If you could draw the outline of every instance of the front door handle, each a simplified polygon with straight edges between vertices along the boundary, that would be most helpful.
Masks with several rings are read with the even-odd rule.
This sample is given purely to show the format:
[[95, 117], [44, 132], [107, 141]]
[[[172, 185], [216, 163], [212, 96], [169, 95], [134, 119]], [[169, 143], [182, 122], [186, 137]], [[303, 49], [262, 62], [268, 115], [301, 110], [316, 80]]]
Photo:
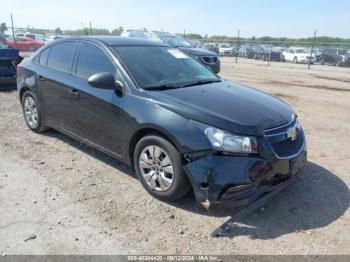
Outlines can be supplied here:
[[69, 94], [69, 98], [73, 100], [76, 100], [80, 98], [80, 95], [78, 91], [74, 89], [70, 91]]

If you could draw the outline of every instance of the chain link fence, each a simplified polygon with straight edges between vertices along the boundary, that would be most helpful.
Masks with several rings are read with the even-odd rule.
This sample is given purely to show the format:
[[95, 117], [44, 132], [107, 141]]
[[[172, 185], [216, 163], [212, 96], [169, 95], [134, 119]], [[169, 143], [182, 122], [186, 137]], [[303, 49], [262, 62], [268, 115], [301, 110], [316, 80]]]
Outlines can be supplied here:
[[289, 62], [311, 64], [332, 64], [340, 66], [350, 66], [350, 39], [346, 39], [326, 37], [313, 37], [301, 39], [275, 38], [268, 37], [256, 38], [224, 37], [198, 38], [194, 38], [185, 35], [184, 38], [194, 46], [207, 49], [216, 53], [220, 56], [235, 57], [235, 62], [239, 62], [239, 58], [253, 59], [267, 61], [269, 65], [271, 61], [282, 62]]
[[[208, 37], [204, 37], [194, 34], [180, 34], [177, 36], [182, 37], [194, 47], [204, 48], [214, 52], [221, 56], [235, 57], [235, 62], [239, 62], [240, 58], [254, 59], [266, 61], [269, 66], [271, 61], [283, 62], [286, 61], [297, 63], [316, 64], [317, 63], [322, 64], [329, 63], [341, 66], [350, 66], [350, 39], [327, 37], [316, 37], [316, 33], [308, 38], [295, 39], [287, 38], [260, 37], [260, 38], [253, 37], [249, 38], [240, 36], [240, 31], [236, 37], [216, 36]], [[113, 30], [93, 28], [90, 23], [90, 26], [75, 30], [48, 29], [15, 27], [7, 27], [5, 31], [0, 38], [0, 41], [5, 42], [7, 38], [15, 36], [15, 40], [21, 37], [25, 37], [45, 43], [66, 36], [99, 35], [120, 35], [123, 31], [123, 26]], [[148, 32], [144, 28], [139, 32]]]

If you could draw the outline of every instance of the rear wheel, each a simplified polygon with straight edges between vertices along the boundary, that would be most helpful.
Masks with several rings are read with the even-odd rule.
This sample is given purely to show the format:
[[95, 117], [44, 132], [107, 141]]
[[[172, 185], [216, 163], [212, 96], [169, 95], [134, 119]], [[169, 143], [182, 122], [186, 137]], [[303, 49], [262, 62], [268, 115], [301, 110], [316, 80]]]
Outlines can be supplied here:
[[25, 121], [27, 125], [32, 131], [37, 132], [39, 133], [47, 130], [48, 128], [47, 126], [43, 125], [42, 120], [42, 113], [40, 110], [40, 106], [34, 94], [30, 91], [26, 91], [23, 95], [22, 100], [22, 108]]
[[189, 182], [182, 168], [182, 162], [180, 153], [177, 150], [172, 144], [163, 138], [155, 135], [147, 136], [141, 139], [136, 145], [134, 153], [134, 166], [136, 173], [144, 188], [153, 196], [163, 200], [173, 201], [184, 195], [189, 190]]

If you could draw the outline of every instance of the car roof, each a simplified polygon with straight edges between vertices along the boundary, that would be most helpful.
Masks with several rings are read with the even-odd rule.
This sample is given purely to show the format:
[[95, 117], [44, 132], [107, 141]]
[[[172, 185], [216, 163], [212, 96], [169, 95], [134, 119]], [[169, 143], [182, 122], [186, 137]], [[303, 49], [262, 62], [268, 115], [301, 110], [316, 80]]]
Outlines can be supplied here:
[[168, 45], [161, 43], [148, 40], [139, 38], [131, 37], [106, 36], [82, 36], [78, 37], [66, 37], [55, 41], [55, 43], [68, 41], [71, 40], [85, 40], [93, 42], [98, 43], [102, 42], [110, 46], [168, 46]]

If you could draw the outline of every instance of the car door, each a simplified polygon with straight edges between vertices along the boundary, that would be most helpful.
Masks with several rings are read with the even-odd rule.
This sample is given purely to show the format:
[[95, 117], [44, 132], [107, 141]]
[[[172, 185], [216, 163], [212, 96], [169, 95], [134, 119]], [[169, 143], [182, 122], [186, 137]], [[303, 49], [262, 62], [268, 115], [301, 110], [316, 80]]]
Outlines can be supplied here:
[[117, 80], [123, 81], [114, 64], [104, 49], [92, 43], [82, 41], [76, 61], [74, 87], [73, 85], [71, 92], [77, 92], [77, 97], [70, 97], [67, 102], [70, 113], [68, 117], [69, 124], [73, 132], [80, 137], [113, 153], [119, 155], [121, 146], [120, 135], [123, 129], [122, 124], [122, 119], [121, 110], [123, 99], [122, 95], [118, 94], [115, 89], [102, 89], [91, 87], [88, 83], [88, 78], [96, 73], [109, 72], [113, 74]]
[[73, 61], [78, 44], [78, 42], [69, 41], [54, 45], [42, 51], [40, 55], [39, 63], [42, 67], [42, 70], [39, 70], [36, 76], [43, 110], [45, 112], [44, 116], [49, 126], [55, 127], [61, 129], [66, 129], [66, 123], [65, 118], [68, 113], [67, 109], [66, 100], [67, 92], [71, 89], [70, 86], [73, 77], [71, 73]]

